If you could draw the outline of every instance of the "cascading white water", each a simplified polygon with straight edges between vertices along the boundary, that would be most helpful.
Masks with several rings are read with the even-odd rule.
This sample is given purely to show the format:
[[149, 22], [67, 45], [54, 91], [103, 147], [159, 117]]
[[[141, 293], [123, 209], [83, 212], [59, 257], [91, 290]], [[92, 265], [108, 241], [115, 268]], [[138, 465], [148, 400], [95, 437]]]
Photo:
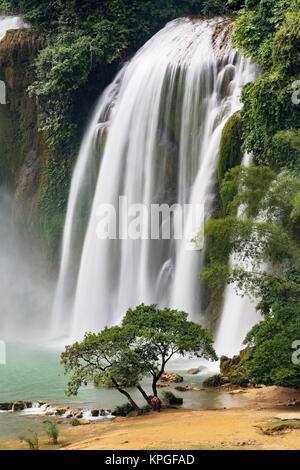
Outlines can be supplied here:
[[[61, 268], [53, 312], [53, 334], [80, 338], [85, 331], [99, 330], [105, 325], [118, 322], [129, 307], [134, 307], [142, 302], [169, 306], [187, 311], [192, 319], [203, 322], [201, 285], [198, 280], [204, 256], [202, 252], [186, 250], [184, 240], [98, 240], [96, 232], [98, 222], [97, 211], [100, 204], [106, 203], [117, 207], [119, 196], [127, 196], [127, 203], [160, 204], [204, 203], [206, 219], [210, 216], [214, 205], [218, 148], [222, 130], [227, 119], [241, 107], [239, 97], [242, 86], [256, 77], [256, 67], [229, 47], [231, 26], [229, 19], [194, 20], [182, 18], [169, 23], [147, 43], [123, 69], [102, 96], [83, 142], [73, 177], [64, 234]], [[79, 228], [84, 232], [83, 240]]]
[[[243, 349], [243, 342], [246, 335], [255, 324], [261, 320], [261, 315], [256, 311], [254, 301], [253, 299], [246, 295], [242, 296], [237, 293], [234, 285], [231, 284], [226, 287], [224, 303], [219, 326], [215, 339], [215, 349], [218, 356], [225, 355], [228, 357], [232, 357]], [[240, 264], [241, 262], [234, 253], [230, 258], [230, 264], [231, 266]], [[244, 156], [242, 163], [244, 166], [248, 166], [250, 161], [250, 156], [247, 152]], [[241, 215], [243, 209], [241, 206], [238, 211], [238, 215]]]
[[5, 16], [1, 16], [0, 14], [0, 42], [5, 36], [7, 31], [10, 30], [20, 29], [24, 29], [29, 27], [29, 24], [25, 22], [23, 16], [21, 15]]

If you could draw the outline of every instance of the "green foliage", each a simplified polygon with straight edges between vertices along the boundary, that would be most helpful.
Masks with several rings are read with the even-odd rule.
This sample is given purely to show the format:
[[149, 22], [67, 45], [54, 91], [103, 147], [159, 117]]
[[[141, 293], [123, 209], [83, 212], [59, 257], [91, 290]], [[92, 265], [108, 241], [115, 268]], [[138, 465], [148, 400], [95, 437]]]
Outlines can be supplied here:
[[[229, 203], [230, 210], [241, 207], [237, 216], [229, 215], [222, 219], [208, 222], [206, 229], [209, 236], [214, 238], [214, 242], [210, 245], [209, 262], [202, 275], [211, 285], [215, 285], [216, 279], [222, 277], [228, 282], [234, 282], [239, 290], [248, 294], [251, 293], [260, 300], [257, 306], [263, 317], [262, 321], [253, 327], [245, 339], [245, 343], [252, 348], [248, 359], [239, 366], [230, 381], [242, 385], [248, 382], [297, 387], [300, 382], [300, 367], [292, 363], [292, 343], [300, 337], [300, 242], [299, 238], [300, 220], [300, 176], [287, 172], [282, 172], [277, 176], [270, 168], [260, 167], [235, 168], [228, 173], [224, 179], [221, 190], [232, 192], [232, 185], [235, 189], [239, 181], [238, 190]], [[228, 257], [235, 253], [235, 260], [230, 271], [226, 269]], [[268, 267], [268, 273], [261, 267], [264, 262]]]
[[210, 377], [209, 377], [203, 381], [202, 385], [205, 387], [218, 387], [226, 383], [221, 375], [222, 374], [216, 374]]
[[253, 383], [262, 383], [266, 385], [274, 385], [293, 387], [299, 387], [300, 381], [300, 368], [298, 364], [293, 364], [292, 359], [292, 343], [300, 337], [300, 277], [297, 282], [291, 281], [288, 273], [286, 271], [284, 280], [279, 281], [273, 279], [262, 284], [261, 291], [264, 299], [259, 303], [258, 307], [264, 315], [264, 320], [254, 326], [250, 332], [246, 335], [245, 344], [250, 344], [253, 348], [249, 358], [245, 363], [245, 376]]
[[[153, 392], [157, 395], [156, 384], [163, 373], [168, 362], [176, 354], [193, 357], [203, 357], [207, 359], [218, 360], [212, 345], [212, 339], [208, 331], [201, 326], [187, 320], [188, 313], [167, 308], [159, 310], [156, 305], [145, 306], [143, 303], [134, 310], [129, 309], [122, 321], [122, 326], [106, 327], [98, 334], [86, 333], [83, 341], [66, 347], [66, 351], [61, 354], [61, 360], [66, 374], [71, 373], [67, 386], [66, 395], [76, 395], [80, 387], [95, 379], [100, 380], [111, 380], [116, 388], [127, 397], [132, 406], [137, 409], [129, 394], [122, 389], [120, 384], [127, 384], [130, 376], [130, 381], [137, 385], [139, 392], [143, 392], [138, 382], [146, 375], [151, 375]], [[148, 402], [148, 398], [144, 391], [143, 396]]]
[[21, 442], [25, 442], [28, 446], [29, 450], [39, 450], [39, 444], [38, 435], [36, 432], [30, 431], [32, 435], [28, 436], [20, 436], [19, 439]]
[[71, 425], [74, 426], [79, 426], [80, 424], [80, 422], [78, 418], [73, 418], [71, 421]]
[[168, 391], [164, 391], [163, 394], [164, 399], [167, 403], [169, 405], [182, 405], [183, 403], [183, 399], [174, 395], [172, 392]]
[[203, 9], [203, 13], [204, 15], [208, 15], [225, 14], [227, 11], [227, 7], [226, 3], [222, 0], [205, 0], [204, 2]]
[[119, 382], [126, 381], [127, 375], [134, 375], [137, 382], [142, 377], [145, 372], [139, 361], [139, 357], [130, 347], [134, 337], [134, 333], [132, 328], [123, 328], [116, 326], [110, 328], [106, 327], [98, 334], [86, 333], [83, 341], [66, 347], [66, 351], [61, 354], [61, 361], [64, 366], [66, 373], [73, 372], [69, 380], [66, 393], [69, 395], [76, 395], [80, 387], [94, 380], [94, 376], [108, 378]]
[[58, 431], [56, 422], [50, 419], [48, 419], [44, 422], [48, 425], [47, 434], [50, 440], [50, 441], [53, 445], [57, 445], [58, 443], [58, 439], [59, 431]]
[[53, 154], [48, 159], [42, 177], [41, 191], [39, 196], [38, 207], [38, 211], [39, 223], [43, 233], [50, 255], [54, 255], [58, 253], [64, 221], [70, 182], [70, 161], [63, 159], [59, 155]]
[[[234, 43], [245, 54], [252, 57], [262, 66], [264, 74], [253, 83], [248, 84], [243, 90], [242, 99], [244, 105], [242, 113], [245, 149], [253, 153], [256, 162], [273, 166], [277, 168], [288, 167], [299, 167], [300, 148], [299, 144], [298, 133], [300, 118], [300, 107], [292, 103], [293, 83], [297, 78], [300, 61], [300, 33], [299, 0], [262, 0], [254, 2], [246, 1], [245, 6], [240, 12], [234, 28]], [[292, 132], [294, 136], [293, 141], [290, 146], [287, 138]]]
[[[48, 145], [54, 150], [67, 152], [76, 150], [81, 134], [82, 121], [76, 118], [76, 111], [83, 98], [78, 90], [83, 87], [87, 90], [94, 73], [105, 65], [122, 62], [129, 57], [168, 21], [182, 15], [221, 14], [227, 12], [227, 4], [222, 0], [157, 0], [153, 3], [149, 0], [104, 0], [100, 2], [93, 0], [78, 1], [28, 0], [1, 0], [0, 8], [4, 10], [10, 9], [24, 12], [25, 16], [43, 36], [44, 44], [36, 62], [36, 81], [30, 88], [30, 93], [36, 96], [43, 109], [41, 128], [46, 131]], [[241, 2], [230, 1], [228, 6], [231, 10], [239, 7]]]
[[198, 324], [187, 320], [188, 316], [186, 312], [174, 310], [169, 308], [158, 309], [156, 304], [148, 306], [142, 304], [134, 310], [129, 308], [122, 322], [122, 326], [132, 328], [139, 339], [135, 350], [140, 356], [147, 366], [147, 367], [152, 374], [159, 369], [158, 365], [161, 361], [164, 365], [176, 354], [184, 356], [188, 355], [192, 357], [202, 357], [216, 361], [217, 357], [212, 345], [212, 339], [208, 331]]
[[131, 405], [130, 403], [125, 403], [125, 404], [117, 406], [114, 413], [115, 416], [120, 416], [124, 417], [128, 415], [134, 411], [134, 409]]
[[226, 172], [233, 167], [239, 165], [241, 161], [242, 155], [241, 149], [242, 143], [242, 124], [240, 112], [238, 111], [229, 118], [224, 127], [221, 138], [219, 150], [218, 171], [218, 176], [219, 184], [221, 184], [223, 178]]

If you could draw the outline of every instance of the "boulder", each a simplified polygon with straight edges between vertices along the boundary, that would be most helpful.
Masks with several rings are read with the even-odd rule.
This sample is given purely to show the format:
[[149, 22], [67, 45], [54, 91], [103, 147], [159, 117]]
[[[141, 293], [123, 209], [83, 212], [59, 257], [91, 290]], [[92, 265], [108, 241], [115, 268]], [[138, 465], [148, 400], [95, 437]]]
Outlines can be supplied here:
[[83, 414], [81, 410], [77, 412], [74, 416], [76, 419], [79, 419], [83, 417]]
[[158, 385], [164, 384], [177, 383], [183, 382], [183, 377], [178, 374], [169, 372], [164, 372], [160, 378], [158, 382]]
[[14, 402], [2, 402], [4, 403], [0, 403], [0, 410], [4, 411], [8, 410], [7, 411], [12, 409], [13, 403]]
[[68, 407], [58, 407], [60, 408], [56, 408], [56, 415], [61, 416], [65, 414], [68, 410]]
[[82, 425], [86, 425], [90, 424], [90, 421], [86, 419], [78, 419], [79, 424]]
[[20, 401], [22, 400], [15, 402], [13, 404], [13, 410], [16, 411], [21, 411], [25, 409], [23, 408], [26, 408], [24, 401]]
[[98, 417], [99, 415], [99, 409], [92, 409], [91, 412], [92, 417]]
[[188, 386], [177, 386], [176, 385], [175, 390], [182, 392], [189, 391], [200, 391], [204, 390], [200, 387]]
[[197, 374], [206, 368], [205, 366], [200, 366], [196, 368], [192, 368], [187, 371], [187, 373], [191, 375], [195, 375]]
[[203, 381], [203, 386], [206, 387], [217, 387], [221, 386], [225, 383], [223, 378], [221, 374], [216, 374], [212, 376]]
[[7, 411], [11, 410], [13, 406], [13, 402], [4, 402], [0, 403], [0, 410], [3, 411]]

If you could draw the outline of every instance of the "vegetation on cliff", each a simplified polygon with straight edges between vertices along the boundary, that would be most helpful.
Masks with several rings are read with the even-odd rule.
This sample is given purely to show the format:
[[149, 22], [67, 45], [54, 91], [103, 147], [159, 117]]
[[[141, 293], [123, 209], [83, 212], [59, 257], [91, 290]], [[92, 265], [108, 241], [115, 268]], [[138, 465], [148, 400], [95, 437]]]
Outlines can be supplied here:
[[[31, 80], [27, 85], [30, 95], [36, 101], [39, 111], [34, 128], [39, 127], [45, 137], [47, 146], [40, 150], [42, 163], [39, 167], [39, 183], [31, 202], [36, 218], [29, 217], [29, 224], [37, 222], [51, 259], [55, 262], [59, 249], [72, 170], [86, 123], [96, 99], [104, 88], [111, 81], [120, 65], [129, 58], [156, 32], [168, 21], [182, 15], [210, 15], [232, 12], [239, 7], [241, 2], [231, 0], [227, 3], [220, 0], [158, 0], [154, 2], [147, 0], [107, 0], [99, 2], [92, 0], [59, 2], [52, 0], [0, 0], [0, 9], [4, 12], [22, 12], [40, 38], [40, 47], [37, 55], [30, 64]], [[18, 155], [24, 155], [19, 150]]]
[[245, 149], [253, 153], [256, 162], [270, 165], [276, 168], [288, 167], [292, 169], [299, 168], [300, 138], [298, 133], [300, 118], [300, 107], [292, 101], [292, 96], [295, 91], [293, 84], [298, 78], [300, 59], [300, 33], [299, 0], [247, 0], [235, 23], [234, 34], [234, 42], [240, 50], [247, 55], [253, 57], [262, 68], [262, 75], [253, 83], [248, 84], [243, 90], [242, 99], [244, 105], [242, 112], [245, 145]]
[[[242, 153], [241, 146], [242, 148], [242, 124], [241, 115], [239, 111], [230, 117], [225, 125], [223, 130], [220, 144], [218, 166], [218, 176], [219, 184], [221, 184], [223, 178], [226, 172], [233, 167], [238, 165], [241, 163]], [[224, 206], [224, 200], [223, 203]]]
[[[88, 115], [97, 95], [111, 79], [120, 64], [129, 58], [143, 43], [169, 20], [181, 15], [220, 14], [238, 11], [234, 32], [235, 45], [245, 54], [252, 57], [261, 67], [261, 75], [256, 81], [245, 86], [242, 93], [243, 108], [241, 112], [242, 125], [238, 114], [233, 116], [223, 131], [218, 170], [220, 189], [224, 212], [222, 219], [209, 221], [206, 226], [208, 263], [202, 275], [216, 296], [223, 288], [225, 282], [235, 282], [238, 288], [260, 299], [257, 305], [264, 319], [249, 332], [245, 341], [252, 349], [243, 366], [243, 377], [250, 381], [282, 385], [299, 385], [299, 367], [291, 361], [293, 340], [300, 339], [299, 313], [300, 245], [299, 233], [300, 223], [300, 139], [299, 135], [300, 105], [292, 99], [299, 76], [300, 44], [299, 0], [213, 0], [151, 1], [107, 0], [99, 2], [93, 0], [57, 2], [53, 0], [0, 0], [2, 10], [21, 11], [33, 26], [33, 32], [24, 31], [6, 35], [6, 49], [1, 47], [2, 78], [17, 92], [8, 109], [10, 116], [0, 115], [5, 145], [0, 152], [0, 178], [14, 185], [19, 199], [34, 193], [35, 214], [51, 254], [57, 253], [63, 224], [72, 167]], [[242, 149], [252, 152], [255, 164], [248, 169], [234, 167], [239, 163]], [[228, 260], [232, 253], [238, 253], [243, 263], [229, 271]], [[36, 163], [36, 153], [31, 153], [30, 144], [36, 140], [35, 150], [41, 157], [35, 172], [27, 172], [26, 167]], [[19, 79], [11, 70], [20, 66], [29, 70], [23, 75], [20, 68]], [[7, 53], [18, 50], [14, 46], [18, 39], [22, 57]], [[95, 338], [87, 337], [85, 346], [94, 346]], [[76, 376], [72, 385], [76, 386], [86, 379]], [[45, 137], [36, 132], [37, 121]], [[14, 126], [15, 115], [20, 125], [17, 130]], [[34, 49], [29, 40], [36, 37]], [[22, 93], [28, 89], [32, 99]], [[69, 362], [66, 367], [72, 368], [75, 363]], [[20, 155], [27, 155], [23, 163]], [[30, 67], [35, 60], [35, 69]]]

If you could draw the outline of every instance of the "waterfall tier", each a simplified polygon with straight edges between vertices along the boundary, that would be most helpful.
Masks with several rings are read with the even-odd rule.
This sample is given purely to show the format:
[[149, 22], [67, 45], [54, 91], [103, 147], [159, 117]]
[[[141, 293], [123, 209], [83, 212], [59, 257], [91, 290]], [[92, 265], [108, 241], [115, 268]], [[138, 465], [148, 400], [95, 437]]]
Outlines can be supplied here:
[[205, 219], [211, 216], [216, 200], [216, 170], [221, 133], [227, 119], [241, 107], [240, 94], [242, 86], [256, 77], [256, 67], [231, 48], [230, 40], [232, 25], [229, 19], [193, 20], [182, 18], [169, 23], [140, 49], [130, 62], [126, 64], [100, 98], [82, 144], [73, 176], [65, 225], [60, 273], [53, 310], [53, 335], [80, 339], [85, 331], [96, 331], [107, 325], [118, 323], [128, 308], [143, 303], [156, 303], [187, 311], [191, 319], [206, 324], [203, 314], [205, 293], [198, 279], [204, 260], [203, 251], [188, 251], [183, 240], [117, 239], [98, 240], [97, 231], [99, 204], [110, 204], [116, 208], [120, 196], [126, 196], [128, 204], [140, 203], [148, 206], [152, 204], [203, 204]]

